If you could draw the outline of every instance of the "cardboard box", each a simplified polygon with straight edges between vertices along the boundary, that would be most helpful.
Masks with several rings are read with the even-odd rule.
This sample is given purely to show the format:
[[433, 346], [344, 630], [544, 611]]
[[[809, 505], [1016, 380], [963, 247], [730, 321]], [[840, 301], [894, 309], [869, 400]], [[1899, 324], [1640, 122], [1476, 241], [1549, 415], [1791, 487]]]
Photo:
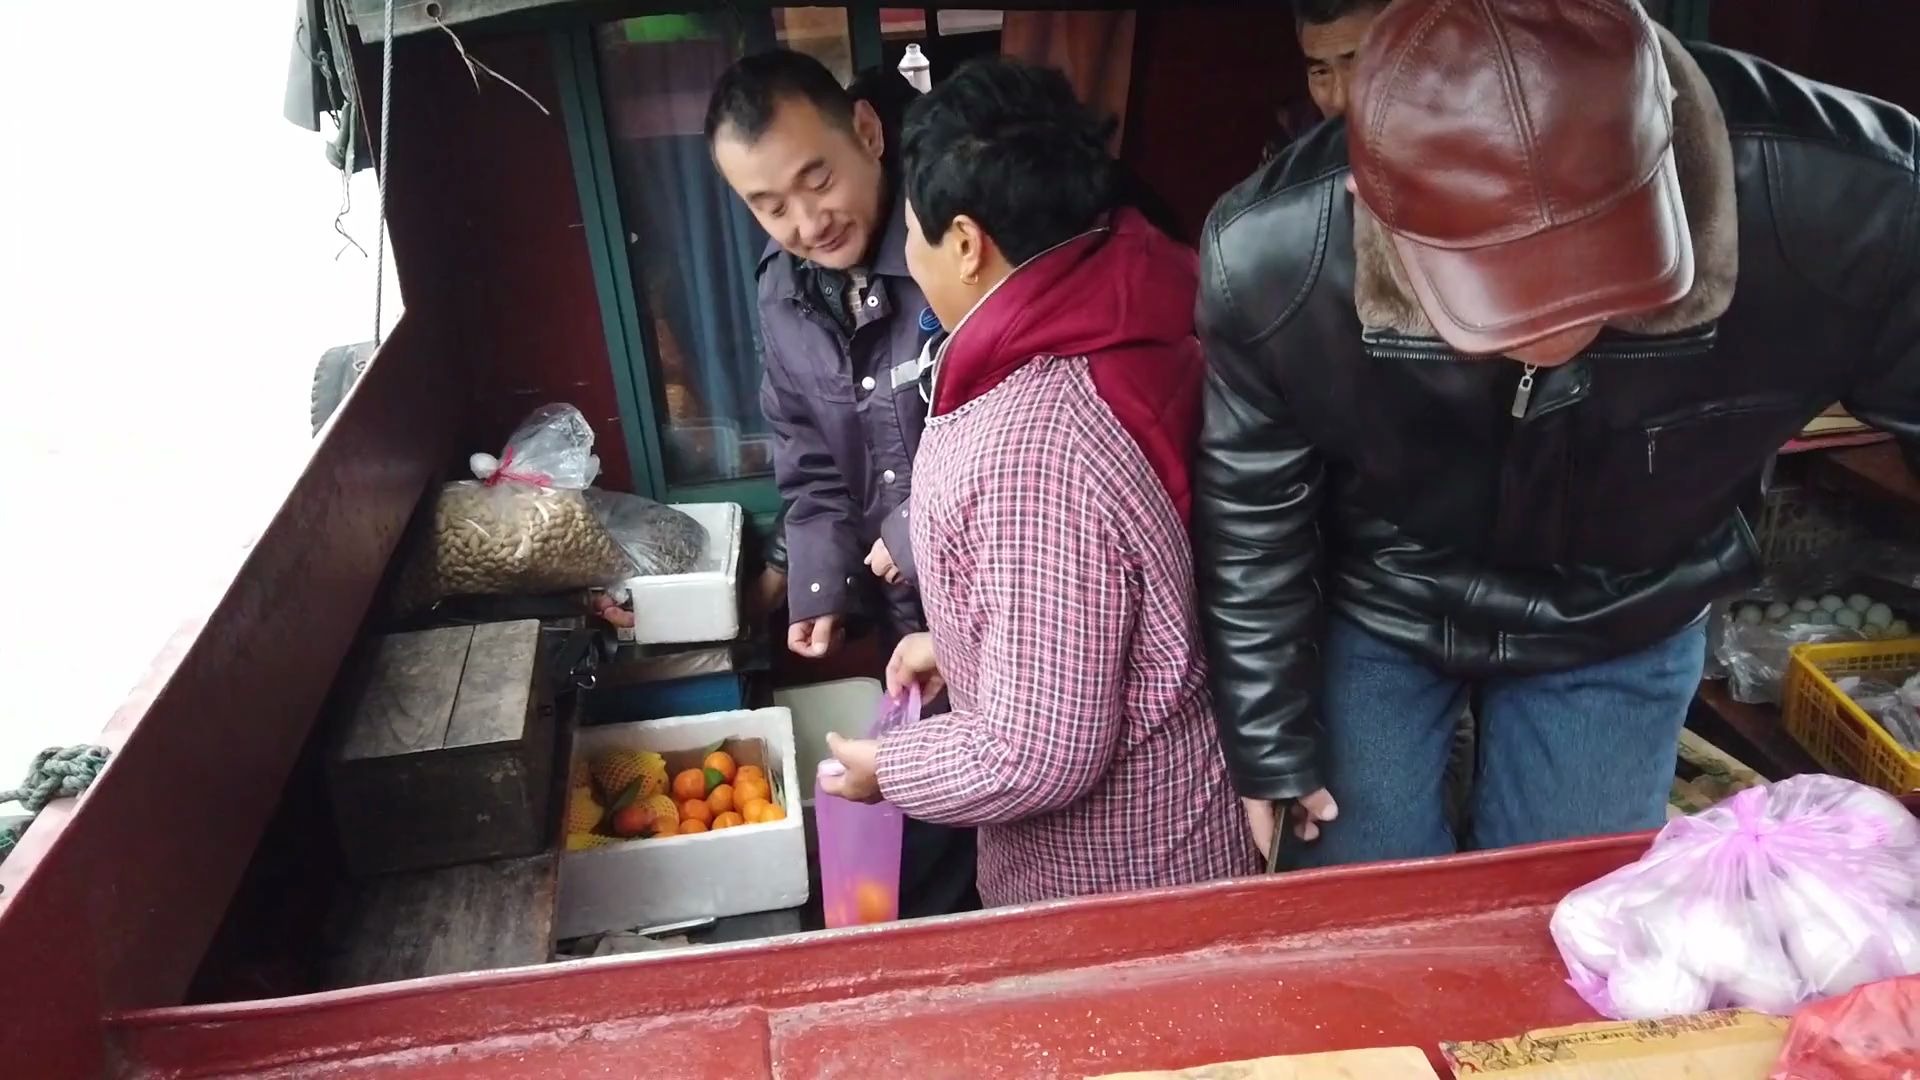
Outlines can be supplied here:
[[706, 528], [709, 542], [695, 570], [680, 574], [631, 578], [622, 586], [631, 598], [626, 602], [635, 615], [636, 626], [618, 630], [620, 641], [644, 644], [682, 644], [732, 641], [740, 635], [740, 614], [738, 576], [742, 544], [743, 514], [740, 505], [732, 503], [695, 503], [675, 506]]
[[1184, 1070], [1113, 1074], [1095, 1080], [1436, 1080], [1436, 1075], [1423, 1052], [1415, 1047], [1352, 1050], [1279, 1057], [1208, 1065]]
[[1457, 1077], [1496, 1076], [1503, 1080], [1766, 1080], [1785, 1039], [1787, 1020], [1736, 1009], [1657, 1021], [1607, 1022], [1536, 1031], [1502, 1040], [1442, 1044], [1442, 1052]]
[[556, 934], [561, 939], [707, 917], [721, 917], [798, 907], [809, 898], [808, 871], [791, 714], [785, 708], [771, 708], [583, 728], [575, 735], [574, 759], [589, 760], [600, 751], [622, 747], [662, 753], [671, 773], [698, 765], [714, 744], [722, 744], [739, 762], [765, 768], [786, 819], [701, 834], [642, 839], [562, 855]]

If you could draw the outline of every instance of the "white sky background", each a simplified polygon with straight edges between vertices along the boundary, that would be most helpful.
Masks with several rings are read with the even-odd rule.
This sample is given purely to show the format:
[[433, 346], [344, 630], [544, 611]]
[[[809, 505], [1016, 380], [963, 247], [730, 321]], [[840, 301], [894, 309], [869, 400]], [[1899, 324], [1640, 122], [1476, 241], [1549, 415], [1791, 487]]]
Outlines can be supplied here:
[[[296, 6], [289, 0], [230, 0], [203, 6], [100, 0], [83, 8], [40, 0], [0, 0], [0, 443], [0, 712], [0, 788], [14, 786], [39, 748], [93, 738], [185, 616], [212, 594], [216, 572], [263, 527], [311, 450], [307, 409], [313, 364], [327, 347], [371, 338], [376, 195], [370, 171], [357, 177], [347, 229], [370, 254], [344, 253], [331, 224], [341, 199], [340, 176], [324, 160], [324, 138], [281, 117]], [[389, 254], [386, 313], [389, 325], [400, 307]]]

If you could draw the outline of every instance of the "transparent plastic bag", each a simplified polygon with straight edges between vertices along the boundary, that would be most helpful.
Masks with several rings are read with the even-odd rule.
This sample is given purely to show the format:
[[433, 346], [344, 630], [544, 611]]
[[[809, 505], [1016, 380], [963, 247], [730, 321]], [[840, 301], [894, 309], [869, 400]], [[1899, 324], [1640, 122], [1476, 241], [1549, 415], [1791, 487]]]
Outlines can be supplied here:
[[635, 560], [602, 521], [587, 485], [599, 474], [599, 460], [592, 454], [593, 432], [578, 410], [569, 405], [549, 405], [535, 411], [517, 428], [500, 455], [474, 454], [470, 462], [477, 480], [449, 483], [437, 494], [427, 532], [397, 591], [396, 606], [402, 614], [413, 613], [451, 596], [538, 595], [613, 584], [636, 575]]
[[1557, 908], [1550, 927], [1575, 989], [1596, 1011], [1616, 1019], [1651, 1019], [1734, 1006], [1785, 1015], [1802, 1003], [1847, 991], [1865, 982], [1920, 972], [1920, 822], [1888, 794], [1833, 776], [1807, 775], [1740, 792], [1711, 809], [1669, 822], [1642, 859], [1568, 895]]
[[1872, 677], [1850, 676], [1835, 679], [1836, 686], [1877, 722], [1906, 750], [1920, 753], [1920, 674], [1915, 674], [1898, 686]]
[[708, 541], [707, 529], [684, 512], [639, 496], [595, 489], [586, 493], [589, 505], [635, 565], [634, 577], [688, 573], [701, 568]]
[[1849, 578], [1783, 580], [1730, 604], [1720, 614], [1713, 657], [1728, 674], [1730, 694], [1739, 702], [1778, 704], [1793, 645], [1850, 642], [1907, 636], [1912, 632], [1902, 612], [1908, 598], [1892, 587], [1857, 576]]
[[1841, 997], [1809, 1006], [1794, 1016], [1783, 1047], [1769, 1080], [1913, 1080], [1920, 1075], [1920, 978], [1905, 977], [1864, 985]]

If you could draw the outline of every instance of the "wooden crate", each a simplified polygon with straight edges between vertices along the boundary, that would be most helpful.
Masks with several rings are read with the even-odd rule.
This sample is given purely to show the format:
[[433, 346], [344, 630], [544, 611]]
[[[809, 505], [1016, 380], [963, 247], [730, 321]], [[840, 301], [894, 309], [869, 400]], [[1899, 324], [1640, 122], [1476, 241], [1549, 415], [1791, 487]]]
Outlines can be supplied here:
[[430, 976], [542, 964], [551, 959], [558, 872], [558, 855], [550, 854], [387, 875], [352, 885], [343, 901], [327, 962], [326, 986], [349, 987]]
[[528, 620], [392, 634], [374, 640], [349, 676], [355, 680], [329, 762], [329, 794], [341, 846], [350, 872], [361, 876], [534, 854], [548, 849], [555, 837], [550, 814], [556, 732], [553, 707], [541, 676], [538, 621]]

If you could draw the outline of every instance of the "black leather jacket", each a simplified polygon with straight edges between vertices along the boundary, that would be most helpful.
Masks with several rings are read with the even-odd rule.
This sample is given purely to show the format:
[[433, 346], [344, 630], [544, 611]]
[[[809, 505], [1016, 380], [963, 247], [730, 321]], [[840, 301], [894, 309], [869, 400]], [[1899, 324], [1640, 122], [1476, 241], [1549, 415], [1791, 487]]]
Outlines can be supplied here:
[[1286, 799], [1317, 789], [1319, 640], [1329, 611], [1461, 678], [1568, 669], [1630, 652], [1673, 634], [1758, 573], [1754, 541], [1737, 508], [1776, 449], [1833, 401], [1911, 444], [1920, 439], [1920, 128], [1906, 111], [1725, 50], [1686, 45], [1719, 103], [1731, 144], [1739, 255], [1731, 304], [1717, 320], [1647, 337], [1608, 332], [1581, 358], [1541, 372], [1516, 420], [1517, 363], [1460, 358], [1437, 339], [1363, 330], [1355, 302], [1355, 246], [1344, 128], [1336, 121], [1310, 132], [1219, 202], [1205, 228], [1198, 318], [1211, 369], [1196, 477], [1195, 556], [1217, 713], [1231, 770], [1242, 795]]

